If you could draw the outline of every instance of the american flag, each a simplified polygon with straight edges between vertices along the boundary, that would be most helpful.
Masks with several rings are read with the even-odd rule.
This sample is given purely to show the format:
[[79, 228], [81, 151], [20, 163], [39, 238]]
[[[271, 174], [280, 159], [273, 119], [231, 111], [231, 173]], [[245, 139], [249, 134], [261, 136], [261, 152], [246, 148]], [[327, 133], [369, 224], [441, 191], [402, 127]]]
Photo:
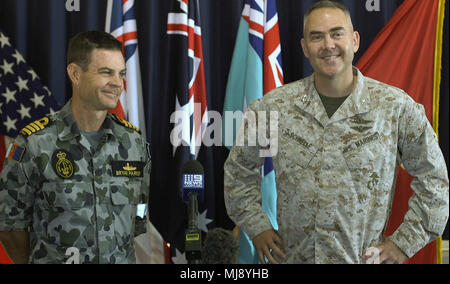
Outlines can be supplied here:
[[[50, 113], [52, 113], [60, 108], [55, 99], [50, 95], [50, 91], [40, 81], [38, 76], [32, 68], [26, 64], [25, 59], [16, 49], [12, 47], [10, 39], [6, 35], [0, 28], [0, 114], [1, 118], [0, 129], [0, 172], [5, 158], [6, 146], [5, 137], [15, 138], [22, 128]], [[3, 249], [0, 244], [0, 263], [12, 263]]]
[[38, 76], [32, 68], [26, 64], [25, 60], [18, 50], [12, 47], [10, 40], [0, 28], [0, 114], [1, 118], [0, 131], [0, 135], [12, 137], [13, 138], [17, 136], [20, 130], [30, 123], [35, 121], [50, 113], [52, 113], [59, 109], [57, 102], [51, 95], [49, 89], [43, 85]]

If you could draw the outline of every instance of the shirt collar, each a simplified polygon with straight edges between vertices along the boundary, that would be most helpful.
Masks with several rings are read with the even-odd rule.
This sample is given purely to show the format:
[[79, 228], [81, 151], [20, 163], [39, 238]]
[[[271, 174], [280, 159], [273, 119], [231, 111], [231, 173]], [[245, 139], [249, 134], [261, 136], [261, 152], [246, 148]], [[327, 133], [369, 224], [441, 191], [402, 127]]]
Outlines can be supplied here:
[[[62, 141], [69, 141], [82, 135], [78, 127], [72, 112], [71, 106], [71, 100], [69, 100], [63, 108], [58, 112], [55, 115], [54, 123], [57, 124], [58, 139]], [[111, 114], [108, 113], [103, 124], [102, 128], [104, 132], [103, 134], [105, 135], [118, 137], [119, 140], [121, 140], [121, 135], [114, 135], [117, 131], [117, 125], [113, 121]]]
[[304, 79], [305, 88], [305, 92], [300, 94], [300, 96], [295, 100], [295, 105], [304, 111], [310, 114], [323, 125], [338, 121], [346, 118], [355, 116], [355, 115], [368, 112], [370, 109], [370, 98], [365, 76], [355, 67], [353, 67], [353, 72], [356, 76], [357, 80], [354, 89], [349, 96], [330, 119], [327, 114], [319, 95], [314, 84], [314, 74]]

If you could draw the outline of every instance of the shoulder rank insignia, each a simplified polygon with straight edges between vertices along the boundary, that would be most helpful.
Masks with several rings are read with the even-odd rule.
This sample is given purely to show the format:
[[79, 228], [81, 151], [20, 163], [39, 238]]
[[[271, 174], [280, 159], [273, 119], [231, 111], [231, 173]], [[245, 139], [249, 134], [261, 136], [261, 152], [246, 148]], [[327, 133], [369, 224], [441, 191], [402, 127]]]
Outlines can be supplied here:
[[30, 136], [30, 135], [39, 131], [45, 128], [49, 123], [49, 119], [48, 117], [44, 117], [42, 118], [29, 124], [23, 128], [20, 132], [22, 135], [26, 136]]
[[139, 133], [141, 133], [141, 131], [135, 126], [129, 122], [116, 116], [117, 115], [113, 115], [113, 116], [117, 122], [118, 122], [126, 127], [134, 130]]

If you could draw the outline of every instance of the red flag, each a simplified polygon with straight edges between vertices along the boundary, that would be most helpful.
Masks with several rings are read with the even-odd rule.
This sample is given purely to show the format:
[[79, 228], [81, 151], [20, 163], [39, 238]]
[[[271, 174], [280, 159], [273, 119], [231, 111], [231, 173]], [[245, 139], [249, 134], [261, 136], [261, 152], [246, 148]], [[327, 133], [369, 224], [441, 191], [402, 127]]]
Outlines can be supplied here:
[[[440, 71], [440, 53], [435, 51], [440, 44], [438, 34], [442, 39], [442, 25], [445, 0], [426, 1], [420, 0], [405, 0], [373, 42], [369, 48], [356, 65], [366, 76], [370, 77], [405, 90], [415, 101], [424, 105], [427, 117], [437, 132], [437, 121], [433, 121], [433, 116], [438, 110], [434, 94], [438, 93], [435, 89], [437, 76]], [[408, 201], [413, 193], [409, 185], [413, 178], [401, 167], [398, 172], [396, 188], [391, 215], [386, 231], [387, 236], [391, 235], [401, 224], [408, 208]], [[435, 240], [420, 251], [405, 263], [435, 263], [439, 262], [437, 255], [436, 242]]]
[[0, 264], [13, 264], [13, 263], [9, 257], [6, 253], [2, 246], [0, 244]]
[[118, 101], [117, 106], [115, 108], [108, 111], [109, 113], [113, 114], [122, 119], [126, 119], [126, 117], [122, 106], [120, 101]]

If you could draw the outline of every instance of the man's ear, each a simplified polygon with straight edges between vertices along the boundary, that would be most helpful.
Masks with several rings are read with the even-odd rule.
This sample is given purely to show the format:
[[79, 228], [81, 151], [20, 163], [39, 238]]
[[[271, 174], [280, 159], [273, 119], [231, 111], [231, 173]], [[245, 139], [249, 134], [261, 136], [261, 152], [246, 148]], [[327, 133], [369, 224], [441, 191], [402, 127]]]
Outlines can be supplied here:
[[304, 38], [301, 39], [301, 44], [303, 52], [307, 59], [308, 58], [309, 60], [309, 55], [308, 50], [306, 44], [306, 42]]
[[354, 31], [354, 35], [353, 39], [354, 43], [354, 53], [355, 53], [359, 50], [360, 44], [360, 36], [358, 32], [356, 31]]
[[71, 63], [67, 66], [67, 70], [66, 68], [69, 77], [73, 85], [77, 85], [79, 83], [81, 72], [81, 67], [74, 63]]

